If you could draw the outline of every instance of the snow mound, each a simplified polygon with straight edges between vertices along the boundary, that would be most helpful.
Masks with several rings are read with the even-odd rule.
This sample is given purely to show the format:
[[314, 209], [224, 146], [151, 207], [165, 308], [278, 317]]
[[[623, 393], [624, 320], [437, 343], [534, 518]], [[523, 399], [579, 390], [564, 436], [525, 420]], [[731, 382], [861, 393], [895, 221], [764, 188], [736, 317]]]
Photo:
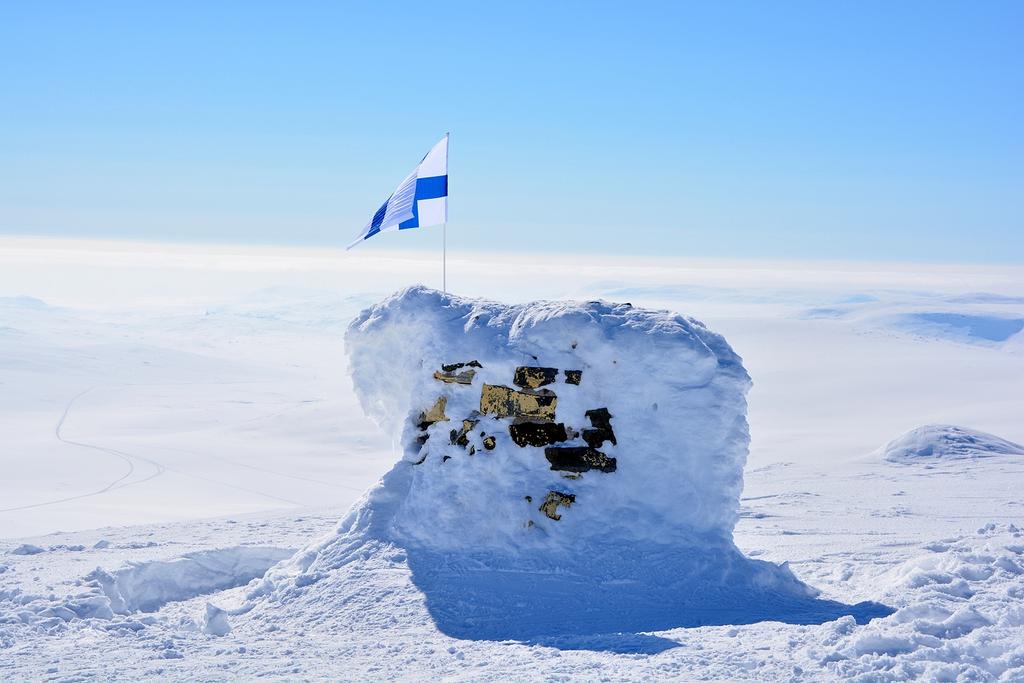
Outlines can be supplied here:
[[713, 623], [745, 623], [766, 619], [817, 622], [856, 612], [861, 618], [886, 611], [879, 606], [850, 607], [816, 599], [816, 591], [797, 580], [787, 567], [744, 558], [732, 541], [749, 439], [745, 396], [751, 381], [739, 358], [724, 339], [689, 317], [604, 302], [538, 302], [515, 306], [461, 298], [414, 286], [360, 313], [345, 335], [354, 386], [366, 412], [401, 440], [402, 459], [352, 510], [335, 531], [269, 572], [250, 598], [276, 601], [276, 610], [335, 604], [334, 618], [366, 619], [365, 610], [346, 611], [350, 605], [378, 602], [398, 594], [393, 582], [405, 571], [415, 587], [396, 609], [405, 610], [420, 594], [431, 617], [441, 630], [457, 637], [512, 639], [648, 630]]
[[900, 463], [925, 462], [982, 458], [1000, 455], [1024, 455], [1024, 446], [1014, 443], [984, 432], [951, 425], [925, 425], [911, 430], [886, 445], [882, 450], [882, 454], [887, 461]]
[[[29, 594], [20, 589], [0, 590], [0, 624], [13, 623], [48, 630], [78, 620], [85, 620], [106, 628], [135, 630], [142, 627], [140, 621], [115, 619], [119, 617], [156, 612], [167, 604], [186, 601], [196, 597], [244, 585], [265, 573], [268, 568], [293, 554], [289, 549], [258, 546], [236, 546], [232, 547], [191, 552], [175, 558], [132, 563], [113, 571], [97, 568], [75, 583], [71, 593], [63, 596]], [[209, 633], [222, 635], [230, 629], [220, 608], [209, 606], [203, 625]]]
[[[523, 547], [563, 549], [567, 539], [622, 539], [693, 542], [695, 536], [728, 537], [735, 523], [748, 441], [745, 394], [751, 382], [739, 359], [722, 337], [681, 316], [637, 309], [626, 304], [543, 302], [518, 307], [461, 299], [418, 287], [403, 292], [363, 312], [351, 325], [346, 340], [355, 388], [365, 410], [389, 432], [401, 432], [405, 463], [399, 466], [412, 477], [391, 524], [391, 538], [448, 550]], [[590, 433], [595, 449], [614, 461], [614, 472], [558, 470], [545, 458], [549, 449], [588, 446], [588, 430], [600, 429], [588, 411], [607, 410], [610, 436], [601, 443]], [[512, 422], [558, 424], [580, 435], [559, 442], [541, 435], [542, 446], [517, 446]], [[502, 387], [500, 400], [551, 402], [551, 410], [481, 410], [488, 387]], [[577, 497], [556, 522], [538, 509], [551, 490]], [[536, 371], [543, 385], [531, 391], [515, 383], [518, 368]], [[422, 429], [423, 417], [443, 398], [445, 418]], [[462, 433], [465, 420], [477, 422], [473, 428], [451, 439], [451, 430]], [[458, 363], [476, 363], [445, 372], [444, 368]], [[446, 373], [468, 382], [447, 381]]]
[[231, 628], [228, 618], [228, 613], [224, 610], [216, 606], [211, 603], [207, 602], [202, 623], [202, 628], [203, 632], [209, 635], [222, 636], [226, 635], [230, 632]]
[[1024, 595], [1024, 535], [1017, 526], [989, 523], [971, 535], [957, 536], [924, 547], [930, 552], [905, 561], [877, 578], [876, 584], [899, 609], [887, 618], [877, 620], [859, 630], [841, 620], [834, 625], [835, 635], [822, 643], [821, 661], [842, 680], [977, 680], [1024, 681], [1024, 610], [1020, 602]]
[[108, 600], [113, 613], [155, 612], [167, 603], [180, 601], [242, 585], [263, 575], [269, 567], [292, 554], [290, 550], [272, 547], [250, 546], [238, 546], [230, 548], [195, 551], [167, 561], [134, 562], [114, 572], [107, 572], [98, 568], [86, 578], [97, 583]]

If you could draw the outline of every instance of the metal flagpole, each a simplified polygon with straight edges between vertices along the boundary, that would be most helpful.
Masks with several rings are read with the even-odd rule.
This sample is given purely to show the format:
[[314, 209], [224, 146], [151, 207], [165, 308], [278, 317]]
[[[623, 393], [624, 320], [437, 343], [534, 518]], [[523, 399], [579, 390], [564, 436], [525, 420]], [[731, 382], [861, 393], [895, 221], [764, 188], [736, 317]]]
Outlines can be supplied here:
[[[447, 215], [447, 208], [448, 200], [446, 187], [445, 210], [445, 220], [443, 224], [443, 293], [447, 292], [446, 283], [446, 237]], [[446, 177], [448, 177], [448, 159], [450, 132], [446, 132], [445, 141], [445, 169]]]

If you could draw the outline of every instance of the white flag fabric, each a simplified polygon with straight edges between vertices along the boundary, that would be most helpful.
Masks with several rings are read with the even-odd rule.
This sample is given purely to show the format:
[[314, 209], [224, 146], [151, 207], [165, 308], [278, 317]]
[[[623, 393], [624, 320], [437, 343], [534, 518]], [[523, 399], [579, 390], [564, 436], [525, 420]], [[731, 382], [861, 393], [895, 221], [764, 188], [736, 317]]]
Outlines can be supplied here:
[[448, 174], [447, 169], [448, 137], [447, 133], [423, 158], [414, 170], [406, 177], [378, 210], [356, 238], [346, 249], [350, 249], [362, 241], [384, 231], [409, 229], [447, 223]]

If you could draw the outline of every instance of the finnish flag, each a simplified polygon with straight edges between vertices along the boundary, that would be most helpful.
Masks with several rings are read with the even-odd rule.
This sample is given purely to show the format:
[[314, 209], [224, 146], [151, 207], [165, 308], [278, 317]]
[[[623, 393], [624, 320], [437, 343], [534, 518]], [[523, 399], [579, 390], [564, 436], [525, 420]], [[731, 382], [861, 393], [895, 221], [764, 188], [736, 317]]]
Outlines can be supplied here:
[[448, 174], [447, 169], [448, 135], [447, 133], [423, 158], [414, 170], [405, 178], [377, 211], [355, 240], [346, 249], [350, 249], [362, 241], [384, 231], [409, 229], [447, 223]]

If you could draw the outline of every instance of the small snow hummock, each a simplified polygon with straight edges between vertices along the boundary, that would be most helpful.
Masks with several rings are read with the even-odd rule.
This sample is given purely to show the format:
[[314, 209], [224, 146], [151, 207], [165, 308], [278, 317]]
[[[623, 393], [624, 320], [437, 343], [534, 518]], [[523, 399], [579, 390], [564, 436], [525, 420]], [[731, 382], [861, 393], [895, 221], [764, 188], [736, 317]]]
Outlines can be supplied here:
[[973, 459], [1001, 455], [1024, 455], [1024, 446], [981, 431], [950, 425], [925, 425], [911, 430], [892, 441], [882, 449], [882, 455], [888, 461], [901, 463], [928, 462], [947, 460]]
[[[16, 622], [35, 628], [47, 629], [56, 624], [82, 620], [116, 629], [127, 624], [140, 624], [141, 613], [154, 613], [171, 603], [187, 601], [196, 597], [241, 586], [264, 574], [269, 567], [292, 555], [292, 551], [282, 548], [259, 546], [236, 546], [227, 548], [194, 551], [172, 559], [131, 562], [119, 569], [108, 571], [98, 567], [74, 582], [74, 589], [65, 596], [54, 593], [40, 595], [24, 592], [20, 589], [4, 590], [0, 586], [0, 604], [5, 600], [16, 605]], [[215, 635], [225, 635], [230, 629], [225, 612], [210, 604], [203, 619], [204, 632]], [[0, 624], [10, 623], [14, 617], [0, 608]]]
[[18, 546], [9, 552], [12, 555], [33, 555], [45, 552], [45, 550], [38, 546], [26, 543]]
[[227, 635], [231, 629], [227, 616], [227, 612], [211, 603], [207, 601], [202, 621], [202, 631], [208, 635], [221, 636]]
[[167, 603], [179, 601], [241, 585], [260, 576], [271, 566], [292, 553], [287, 549], [258, 546], [237, 546], [228, 548], [194, 551], [166, 561], [134, 562], [123, 568], [110, 572], [98, 568], [85, 578], [99, 586], [113, 613], [155, 612]]
[[[819, 621], [853, 613], [848, 606], [815, 599], [816, 591], [795, 578], [788, 568], [742, 556], [732, 540], [749, 441], [745, 396], [751, 382], [740, 358], [722, 337], [689, 317], [614, 303], [547, 301], [508, 306], [413, 286], [362, 312], [351, 324], [345, 339], [354, 387], [366, 412], [401, 441], [402, 457], [392, 470], [355, 505], [336, 531], [270, 571], [250, 598], [269, 598], [279, 607], [320, 590], [311, 603], [365, 601], [368, 587], [359, 574], [402, 566], [424, 598], [430, 615], [441, 630], [457, 637], [507, 639], [662, 629], [688, 625], [748, 622], [769, 619]], [[887, 611], [876, 604], [860, 610], [858, 617]]]

